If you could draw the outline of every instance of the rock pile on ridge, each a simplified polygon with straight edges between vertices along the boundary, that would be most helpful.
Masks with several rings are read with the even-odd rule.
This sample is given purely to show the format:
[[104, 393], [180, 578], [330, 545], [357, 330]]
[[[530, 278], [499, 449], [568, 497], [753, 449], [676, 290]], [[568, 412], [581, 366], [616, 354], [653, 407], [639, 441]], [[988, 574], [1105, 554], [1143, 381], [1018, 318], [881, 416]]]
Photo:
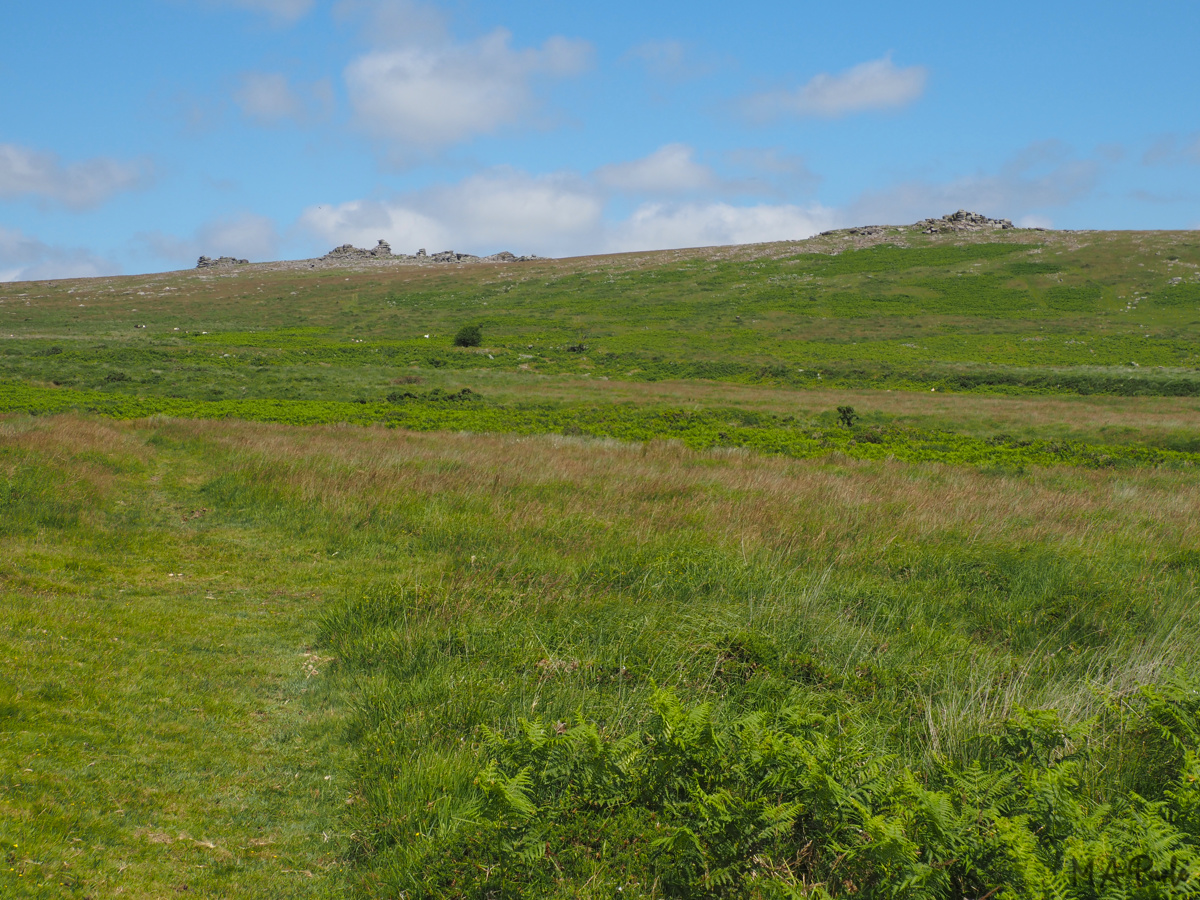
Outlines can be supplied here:
[[390, 245], [381, 238], [376, 247], [368, 250], [345, 244], [331, 250], [320, 259], [328, 261], [387, 259], [401, 261], [443, 263], [488, 262], [513, 262], [537, 260], [538, 256], [517, 256], [508, 251], [504, 251], [484, 257], [447, 250], [432, 254], [428, 254], [425, 249], [419, 249], [415, 255], [393, 254]]
[[946, 215], [939, 219], [926, 219], [911, 226], [927, 234], [954, 232], [970, 232], [990, 230], [1005, 230], [1014, 228], [1012, 221], [1007, 219], [992, 219], [978, 213], [960, 210], [952, 214]]
[[[381, 238], [373, 249], [364, 249], [348, 243], [334, 248], [323, 256], [313, 259], [257, 264], [275, 269], [304, 267], [310, 269], [342, 266], [347, 264], [373, 267], [389, 264], [503, 263], [534, 261], [543, 259], [535, 255], [518, 256], [508, 251], [503, 251], [487, 256], [480, 256], [448, 250], [429, 255], [425, 249], [420, 249], [413, 255], [393, 253], [390, 244]], [[231, 257], [221, 257], [216, 259], [201, 255], [197, 264], [196, 269], [230, 268], [249, 264], [248, 260]]]
[[203, 255], [199, 257], [196, 268], [201, 269], [217, 267], [227, 267], [239, 265], [248, 265], [249, 261], [245, 259], [239, 259], [232, 257], [221, 257], [213, 259]]
[[321, 259], [330, 260], [361, 259], [372, 259], [389, 258], [393, 256], [390, 245], [384, 240], [380, 239], [376, 247], [369, 250], [356, 247], [348, 243], [335, 248], [324, 255]]

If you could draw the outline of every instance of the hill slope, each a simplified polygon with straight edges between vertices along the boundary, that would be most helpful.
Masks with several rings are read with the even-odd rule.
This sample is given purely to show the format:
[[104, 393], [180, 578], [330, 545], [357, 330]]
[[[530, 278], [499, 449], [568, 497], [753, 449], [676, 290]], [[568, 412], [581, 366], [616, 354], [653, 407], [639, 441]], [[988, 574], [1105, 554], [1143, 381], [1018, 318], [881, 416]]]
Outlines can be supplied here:
[[[846, 230], [804, 242], [575, 259], [463, 263], [356, 259], [221, 267], [143, 277], [0, 285], [0, 894], [6, 897], [889, 898], [1195, 896], [1200, 890], [1200, 516], [1199, 242], [1194, 234], [957, 230], [936, 224]], [[454, 346], [456, 333], [480, 325], [479, 346]]]

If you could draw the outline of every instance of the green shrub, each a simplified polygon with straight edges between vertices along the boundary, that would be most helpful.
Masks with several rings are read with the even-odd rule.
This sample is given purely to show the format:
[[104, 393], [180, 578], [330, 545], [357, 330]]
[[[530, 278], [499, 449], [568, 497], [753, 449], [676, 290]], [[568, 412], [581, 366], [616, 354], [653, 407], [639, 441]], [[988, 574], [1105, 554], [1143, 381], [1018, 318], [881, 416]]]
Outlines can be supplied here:
[[453, 340], [454, 346], [463, 347], [479, 347], [482, 343], [482, 331], [480, 325], [466, 325], [459, 329]]

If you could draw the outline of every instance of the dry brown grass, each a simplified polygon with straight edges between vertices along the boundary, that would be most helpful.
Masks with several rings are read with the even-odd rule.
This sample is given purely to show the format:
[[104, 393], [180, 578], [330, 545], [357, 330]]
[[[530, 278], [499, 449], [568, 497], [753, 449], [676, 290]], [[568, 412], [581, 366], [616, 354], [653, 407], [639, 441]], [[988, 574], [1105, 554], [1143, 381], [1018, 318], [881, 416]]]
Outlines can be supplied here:
[[[180, 437], [209, 441], [229, 454], [229, 463], [307, 503], [318, 503], [334, 514], [364, 516], [395, 503], [463, 496], [520, 529], [537, 529], [552, 516], [619, 526], [638, 540], [688, 525], [721, 535], [723, 542], [777, 550], [802, 548], [837, 556], [892, 540], [923, 541], [952, 532], [971, 542], [1052, 542], [1084, 547], [1112, 540], [1131, 541], [1153, 553], [1200, 542], [1200, 485], [1186, 473], [1154, 469], [1109, 470], [1047, 469], [1024, 475], [1004, 475], [942, 465], [836, 459], [795, 461], [724, 452], [693, 452], [673, 443], [629, 444], [550, 437], [407, 433], [376, 428], [315, 427], [301, 429], [250, 423], [172, 422], [165, 428]], [[26, 439], [43, 448], [62, 428], [64, 440], [94, 439], [111, 447], [110, 429], [135, 431], [135, 425], [113, 425], [91, 432], [65, 419]]]

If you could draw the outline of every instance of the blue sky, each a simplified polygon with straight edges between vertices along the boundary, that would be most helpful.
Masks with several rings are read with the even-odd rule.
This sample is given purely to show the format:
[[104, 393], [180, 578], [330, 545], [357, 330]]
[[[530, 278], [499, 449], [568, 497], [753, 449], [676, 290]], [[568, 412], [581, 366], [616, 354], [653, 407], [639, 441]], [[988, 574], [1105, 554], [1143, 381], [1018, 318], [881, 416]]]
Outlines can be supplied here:
[[793, 2], [693, 3], [409, 2], [405, 0], [133, 0], [112, 4], [11, 4], [4, 13], [5, 50], [0, 59], [0, 280], [156, 271], [192, 266], [200, 253], [263, 259], [308, 257], [345, 242], [368, 246], [385, 237], [399, 253], [418, 249], [563, 255], [797, 238], [844, 224], [907, 223], [964, 207], [1022, 223], [1067, 228], [1200, 228], [1200, 5], [1193, 1], [1132, 3]]

